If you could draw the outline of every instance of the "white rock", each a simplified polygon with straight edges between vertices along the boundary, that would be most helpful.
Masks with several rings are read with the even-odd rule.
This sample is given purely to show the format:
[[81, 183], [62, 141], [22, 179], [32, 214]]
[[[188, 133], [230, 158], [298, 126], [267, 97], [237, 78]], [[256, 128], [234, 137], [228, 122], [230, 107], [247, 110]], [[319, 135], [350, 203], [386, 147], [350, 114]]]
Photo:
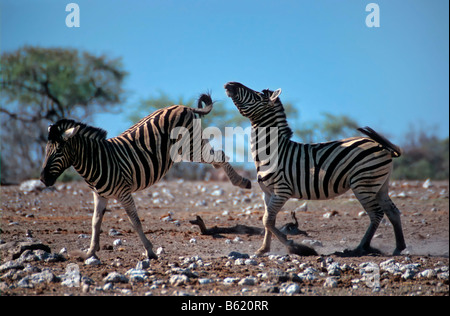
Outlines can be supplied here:
[[200, 278], [199, 280], [198, 278], [198, 283], [202, 285], [213, 283], [214, 283], [214, 280], [207, 278]]
[[63, 280], [61, 284], [70, 287], [79, 287], [80, 285], [81, 275], [79, 270], [79, 266], [75, 263], [69, 263], [66, 267], [66, 271], [64, 275], [63, 275], [59, 277]]
[[45, 186], [40, 180], [34, 179], [33, 180], [29, 180], [25, 181], [20, 184], [19, 190], [24, 192], [25, 193], [31, 192], [34, 191], [40, 191], [44, 189], [45, 187]]
[[436, 276], [437, 274], [435, 270], [431, 269], [427, 269], [423, 271], [418, 274], [419, 277], [424, 278], [431, 278]]
[[106, 283], [128, 283], [129, 280], [128, 279], [126, 276], [121, 274], [117, 272], [111, 272], [102, 280]]
[[330, 288], [336, 288], [338, 285], [338, 283], [336, 279], [332, 277], [327, 277], [323, 285], [323, 287]]
[[189, 278], [186, 275], [182, 274], [175, 274], [177, 275], [172, 275], [170, 279], [169, 278], [169, 283], [172, 285], [177, 286], [185, 284], [188, 282], [189, 282]]
[[223, 282], [224, 285], [231, 285], [240, 280], [240, 278], [228, 277], [224, 279]]
[[98, 259], [94, 257], [89, 257], [91, 258], [86, 259], [84, 263], [86, 265], [101, 265], [101, 261]]
[[224, 194], [224, 190], [223, 189], [220, 189], [216, 190], [211, 193], [211, 196], [222, 196]]
[[430, 188], [432, 186], [431, 181], [430, 179], [427, 179], [422, 185], [423, 188], [426, 189]]
[[293, 284], [289, 284], [284, 288], [281, 289], [281, 292], [283, 292], [287, 294], [287, 295], [291, 295], [300, 293], [301, 288], [300, 287], [298, 284], [294, 283]]
[[255, 285], [257, 280], [255, 277], [248, 276], [248, 277], [243, 278], [237, 283], [240, 285]]

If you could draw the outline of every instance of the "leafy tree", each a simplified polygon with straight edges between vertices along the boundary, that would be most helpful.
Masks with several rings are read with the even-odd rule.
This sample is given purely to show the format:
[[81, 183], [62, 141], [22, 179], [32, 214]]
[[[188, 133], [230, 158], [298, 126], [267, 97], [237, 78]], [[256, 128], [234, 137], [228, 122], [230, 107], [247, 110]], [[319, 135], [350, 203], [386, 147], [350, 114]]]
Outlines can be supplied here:
[[428, 134], [423, 131], [416, 132], [414, 128], [405, 136], [405, 143], [402, 147], [403, 153], [399, 159], [394, 160], [394, 168], [393, 177], [398, 179], [423, 180], [430, 178], [436, 180], [442, 180], [449, 179], [449, 138], [444, 139], [440, 139], [436, 136], [432, 134]]
[[324, 118], [320, 121], [315, 121], [297, 124], [302, 127], [297, 127], [294, 131], [296, 136], [300, 138], [302, 142], [308, 143], [328, 141], [356, 136], [359, 134], [356, 130], [359, 126], [357, 122], [351, 118], [345, 115], [336, 115], [329, 113], [323, 113], [322, 115]]
[[1, 57], [2, 62], [0, 68], [1, 75], [0, 84], [2, 91], [0, 113], [2, 134], [1, 151], [2, 174], [1, 183], [16, 182], [37, 174], [42, 159], [48, 124], [66, 117], [81, 120], [85, 120], [95, 112], [115, 111], [123, 101], [124, 92], [122, 88], [123, 81], [127, 74], [124, 70], [120, 59], [112, 59], [105, 56], [96, 56], [86, 52], [81, 52], [75, 49], [48, 48], [26, 46], [12, 52], [4, 52]]

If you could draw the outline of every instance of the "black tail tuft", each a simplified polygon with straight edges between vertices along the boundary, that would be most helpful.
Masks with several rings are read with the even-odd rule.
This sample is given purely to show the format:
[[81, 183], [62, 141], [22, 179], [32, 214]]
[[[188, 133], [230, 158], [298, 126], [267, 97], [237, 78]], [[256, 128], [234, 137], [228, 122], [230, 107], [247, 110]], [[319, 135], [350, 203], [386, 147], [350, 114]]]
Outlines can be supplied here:
[[372, 128], [368, 127], [364, 127], [362, 128], [358, 128], [358, 132], [359, 131], [366, 135], [378, 143], [387, 150], [390, 151], [393, 157], [400, 157], [401, 155], [401, 149], [397, 146], [390, 142], [388, 139], [374, 131]]
[[[211, 96], [209, 93], [203, 93], [199, 98], [197, 104], [198, 109], [194, 109], [194, 112], [200, 115], [205, 115], [209, 113], [212, 109], [213, 103]], [[205, 104], [205, 107], [203, 107], [203, 104]]]

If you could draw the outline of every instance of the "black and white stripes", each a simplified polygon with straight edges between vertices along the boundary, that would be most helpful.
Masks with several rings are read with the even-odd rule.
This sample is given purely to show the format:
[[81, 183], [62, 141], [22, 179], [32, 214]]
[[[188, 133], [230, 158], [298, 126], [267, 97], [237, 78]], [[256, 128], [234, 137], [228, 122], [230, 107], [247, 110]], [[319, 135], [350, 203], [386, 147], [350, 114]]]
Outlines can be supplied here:
[[[388, 187], [389, 177], [392, 170], [392, 158], [400, 156], [400, 149], [368, 127], [360, 129], [367, 137], [356, 137], [324, 143], [304, 144], [291, 141], [292, 132], [287, 123], [284, 109], [279, 97], [281, 90], [272, 91], [266, 90], [259, 92], [250, 89], [239, 83], [231, 82], [225, 85], [226, 93], [231, 97], [241, 114], [249, 118], [252, 126], [252, 153], [258, 175], [258, 181], [265, 194], [266, 213], [263, 220], [266, 228], [266, 233], [263, 245], [258, 251], [259, 255], [269, 251], [272, 232], [287, 246], [294, 249], [290, 240], [275, 228], [275, 216], [289, 198], [310, 199], [326, 199], [334, 197], [352, 189], [358, 199], [369, 215], [371, 223], [355, 253], [362, 254], [371, 251], [370, 242], [382, 217], [386, 214], [394, 226], [397, 244], [394, 253], [399, 254], [405, 247], [399, 212], [388, 196]], [[260, 159], [261, 152], [270, 159]]]
[[[117, 137], [106, 139], [106, 131], [71, 120], [61, 120], [50, 126], [45, 159], [40, 179], [48, 186], [52, 185], [63, 171], [72, 165], [94, 191], [95, 208], [92, 223], [93, 231], [90, 248], [86, 256], [93, 256], [99, 248], [99, 236], [102, 217], [109, 198], [116, 198], [123, 205], [133, 226], [138, 233], [150, 259], [156, 257], [152, 250], [152, 245], [144, 235], [131, 193], [147, 188], [161, 179], [178, 159], [212, 164], [216, 168], [223, 168], [232, 183], [243, 188], [251, 188], [251, 182], [238, 174], [227, 161], [225, 154], [221, 151], [215, 152], [207, 140], [202, 139], [201, 124], [197, 118], [210, 112], [213, 104], [209, 95], [201, 95], [198, 109], [177, 105], [158, 110], [146, 117]], [[180, 139], [177, 130], [185, 131], [187, 136]], [[202, 109], [202, 103], [206, 103], [206, 107]], [[178, 149], [180, 142], [184, 145]]]

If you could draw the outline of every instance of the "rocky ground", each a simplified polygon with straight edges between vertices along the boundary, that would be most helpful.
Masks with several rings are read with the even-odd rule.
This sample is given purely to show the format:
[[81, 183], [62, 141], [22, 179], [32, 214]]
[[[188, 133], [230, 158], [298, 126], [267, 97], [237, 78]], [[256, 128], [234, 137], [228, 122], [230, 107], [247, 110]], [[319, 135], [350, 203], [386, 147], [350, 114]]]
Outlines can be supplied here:
[[373, 247], [381, 249], [382, 255], [351, 258], [338, 256], [333, 253], [357, 246], [369, 223], [369, 219], [351, 193], [329, 201], [305, 201], [290, 200], [278, 216], [278, 227], [291, 221], [291, 211], [295, 212], [301, 230], [306, 231], [308, 235], [289, 236], [296, 241], [313, 247], [320, 255], [305, 257], [289, 254], [277, 240], [272, 241], [272, 251], [265, 257], [254, 257], [253, 253], [262, 243], [262, 235], [228, 234], [219, 236], [201, 235], [199, 227], [189, 222], [200, 215], [207, 226], [231, 227], [237, 225], [260, 226], [264, 210], [259, 187], [254, 184], [253, 190], [242, 190], [224, 182], [191, 182], [181, 181], [164, 181], [147, 190], [135, 194], [135, 199], [146, 234], [160, 255], [158, 260], [147, 261], [142, 255], [143, 249], [137, 235], [132, 229], [123, 210], [116, 201], [110, 201], [102, 226], [101, 249], [97, 254], [99, 259], [82, 260], [77, 255], [77, 250], [86, 250], [89, 245], [93, 200], [90, 191], [84, 183], [58, 184], [53, 188], [43, 190], [34, 186], [1, 186], [0, 295], [215, 295], [247, 296], [264, 295], [417, 295], [436, 296], [449, 295], [449, 182], [393, 182], [391, 192], [392, 198], [401, 211], [405, 236], [408, 247], [402, 256], [391, 256], [395, 243], [392, 227], [387, 220], [383, 220], [372, 243]]

